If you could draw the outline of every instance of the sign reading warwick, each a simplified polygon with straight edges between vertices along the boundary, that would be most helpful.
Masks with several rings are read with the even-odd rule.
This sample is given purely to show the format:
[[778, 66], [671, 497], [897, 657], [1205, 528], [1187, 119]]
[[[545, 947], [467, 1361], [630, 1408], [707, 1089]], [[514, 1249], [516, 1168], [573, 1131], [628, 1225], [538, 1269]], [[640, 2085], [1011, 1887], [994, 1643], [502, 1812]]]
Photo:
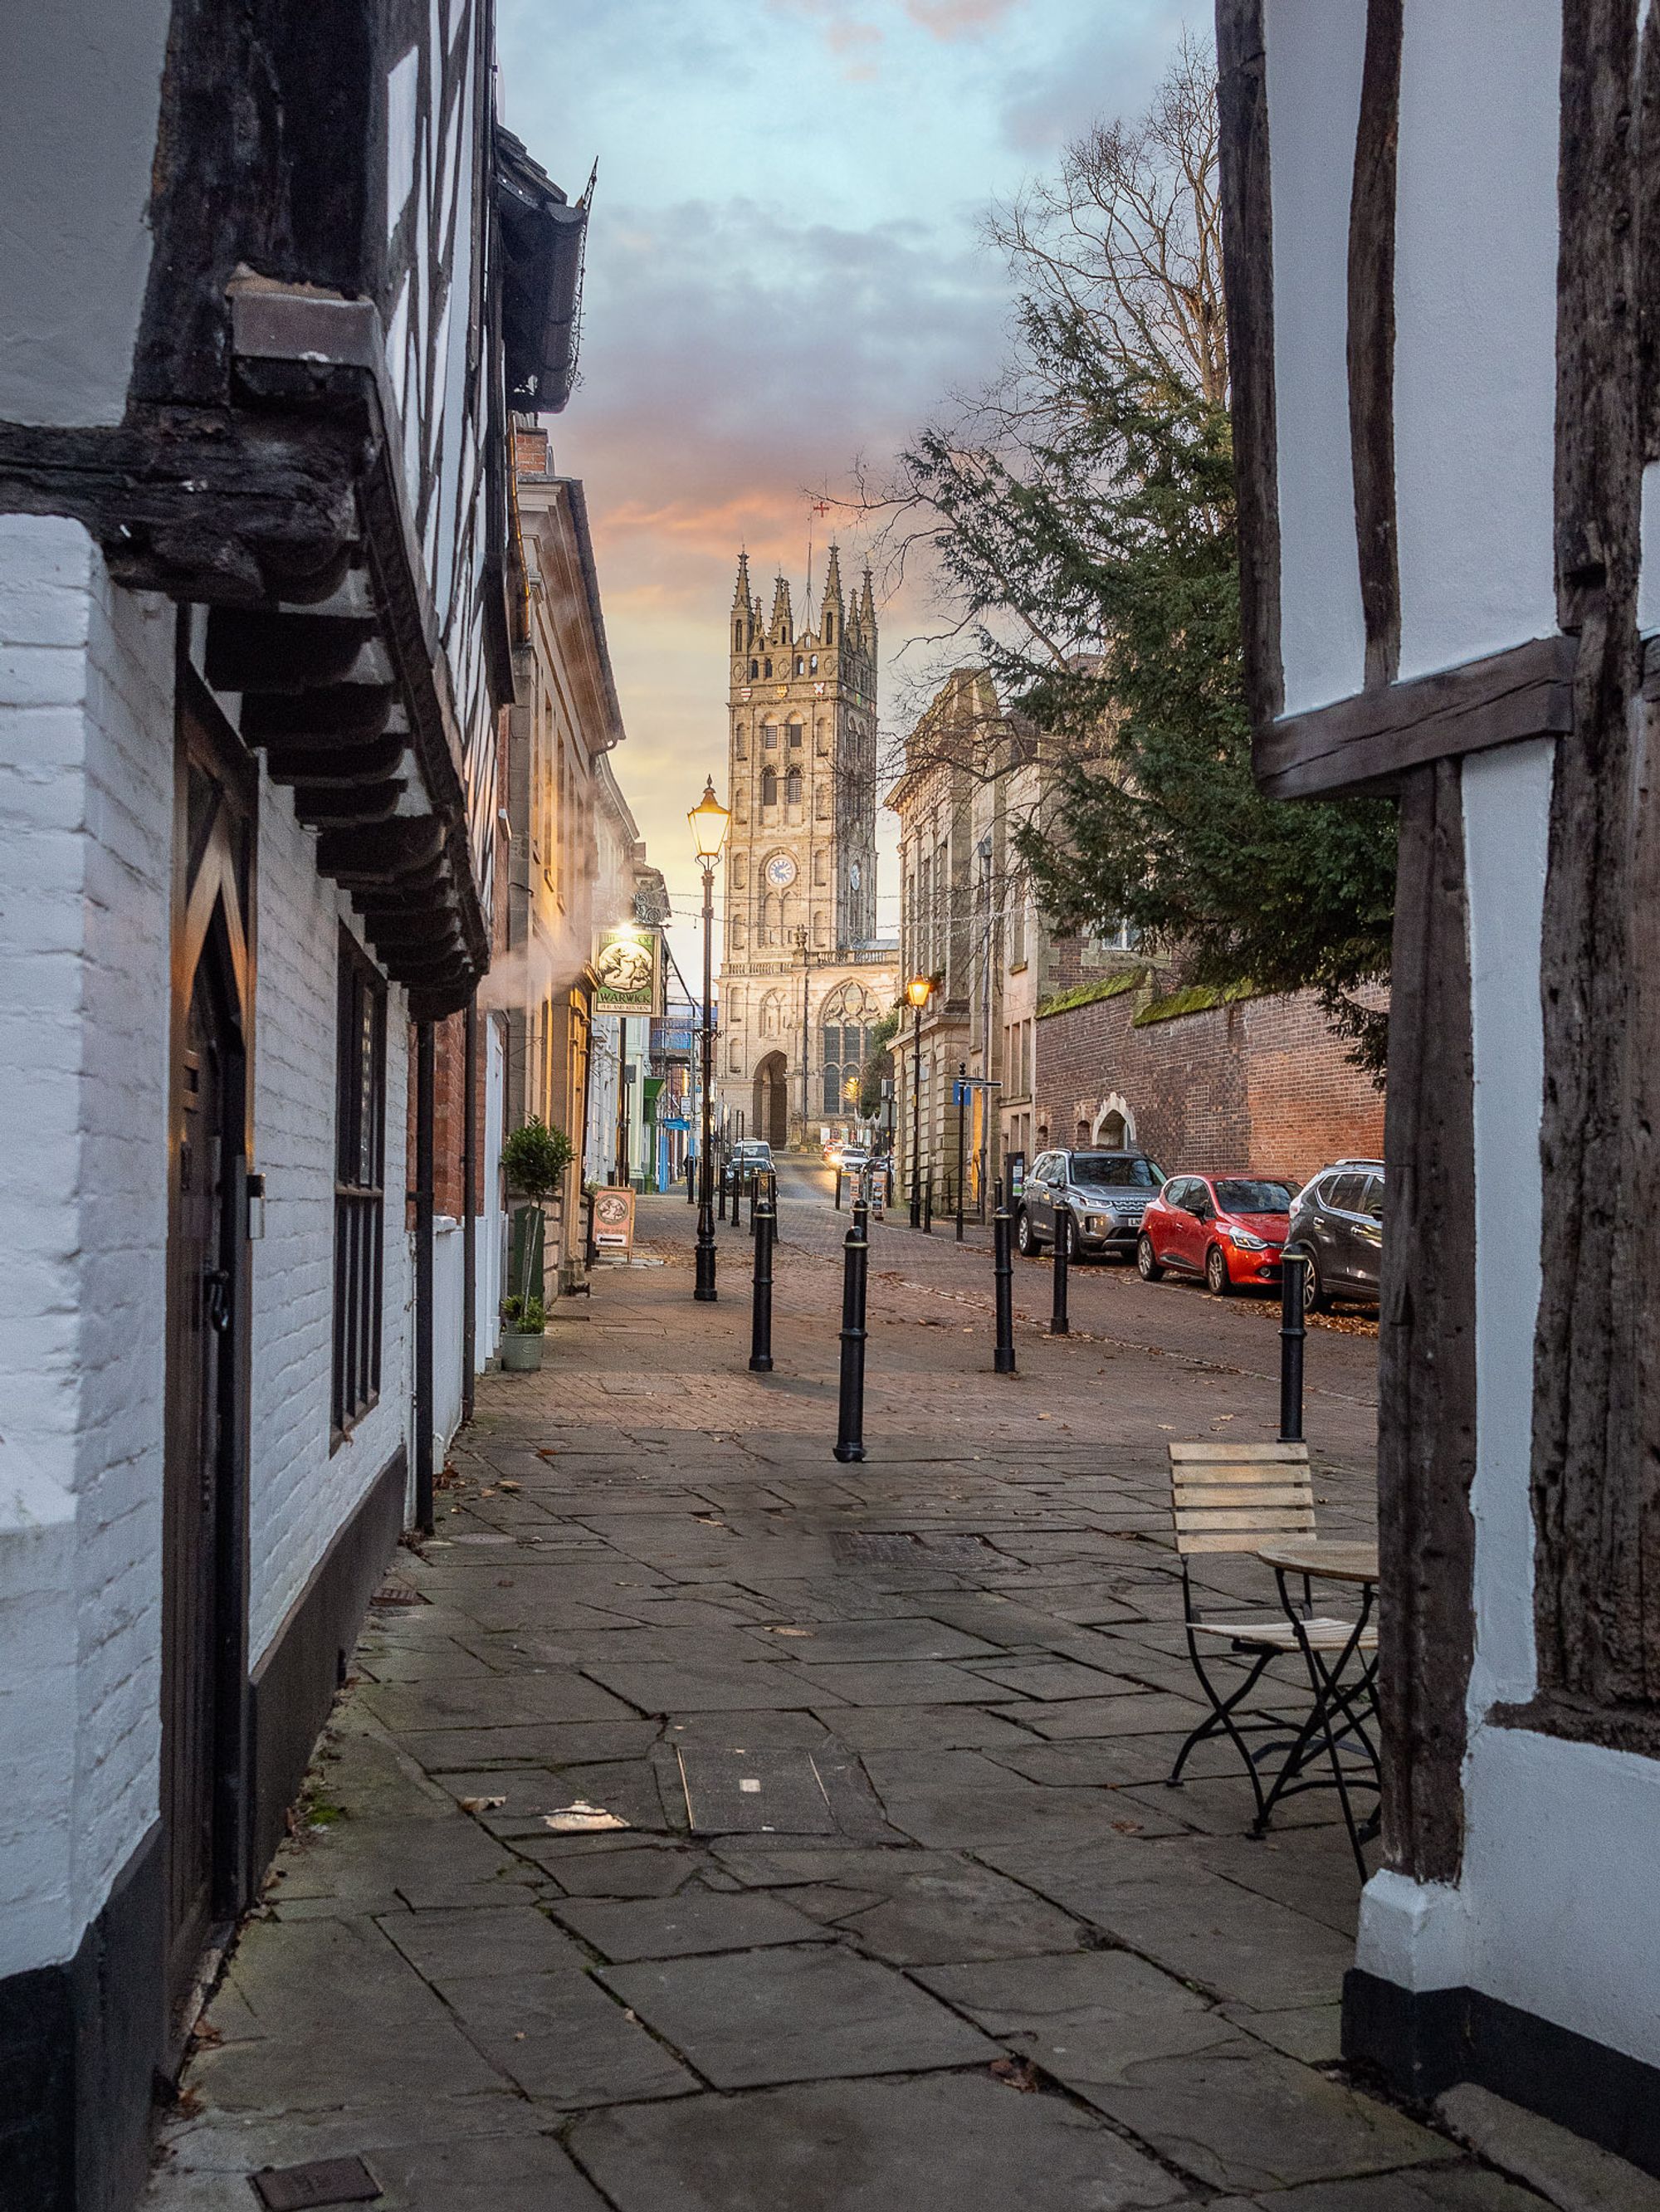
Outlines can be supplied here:
[[664, 1011], [663, 978], [665, 967], [660, 931], [645, 924], [625, 924], [604, 931], [594, 965], [598, 982], [593, 1002], [595, 1013], [661, 1018]]

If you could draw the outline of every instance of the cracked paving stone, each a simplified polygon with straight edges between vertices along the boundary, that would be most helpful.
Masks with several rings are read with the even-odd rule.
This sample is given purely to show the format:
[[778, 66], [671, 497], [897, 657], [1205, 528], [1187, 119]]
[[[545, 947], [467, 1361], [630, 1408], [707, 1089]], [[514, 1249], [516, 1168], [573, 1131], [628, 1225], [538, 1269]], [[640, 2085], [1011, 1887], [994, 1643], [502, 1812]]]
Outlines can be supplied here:
[[618, 1963], [736, 1951], [824, 1939], [829, 1933], [791, 1905], [767, 1893], [719, 1893], [690, 1887], [669, 1900], [617, 1902], [599, 1900], [574, 1901], [557, 1907], [559, 1919], [611, 1961]]
[[724, 2088], [988, 2063], [999, 2055], [997, 2046], [892, 1970], [828, 1946], [815, 1946], [611, 1967], [604, 1970], [604, 1981], [714, 2084]]
[[1078, 2109], [1054, 2098], [1021, 2095], [982, 2075], [806, 2086], [734, 2098], [695, 2097], [668, 2106], [619, 2110], [581, 2119], [571, 2135], [574, 2151], [620, 2212], [980, 2212], [1041, 2203], [1043, 2212], [1104, 2212], [1170, 2202], [1181, 2187], [1168, 2173]]
[[528, 2094], [562, 2108], [682, 2094], [696, 2086], [692, 2076], [585, 1971], [558, 1970], [514, 1976], [450, 1980], [444, 1991], [470, 2041]]

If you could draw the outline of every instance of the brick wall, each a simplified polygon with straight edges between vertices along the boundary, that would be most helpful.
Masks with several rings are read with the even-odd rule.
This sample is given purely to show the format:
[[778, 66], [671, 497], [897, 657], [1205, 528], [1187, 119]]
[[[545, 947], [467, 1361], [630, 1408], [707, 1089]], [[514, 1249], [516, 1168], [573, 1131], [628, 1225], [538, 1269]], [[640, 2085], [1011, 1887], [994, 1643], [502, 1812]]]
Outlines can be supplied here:
[[1346, 1043], [1331, 1032], [1312, 994], [1255, 999], [1137, 1026], [1134, 1017], [1150, 998], [1144, 989], [1039, 1017], [1037, 1023], [1034, 1148], [1096, 1139], [1106, 1112], [1122, 1112], [1132, 1139], [1172, 1173], [1182, 1170], [1251, 1170], [1301, 1181], [1336, 1156], [1382, 1154], [1383, 1094], [1347, 1061]]
[[88, 532], [63, 517], [0, 517], [0, 1213], [7, 1264], [0, 1274], [0, 1974], [66, 1959], [157, 1814], [161, 1487], [169, 868], [171, 847], [173, 611], [161, 600], [116, 590]]

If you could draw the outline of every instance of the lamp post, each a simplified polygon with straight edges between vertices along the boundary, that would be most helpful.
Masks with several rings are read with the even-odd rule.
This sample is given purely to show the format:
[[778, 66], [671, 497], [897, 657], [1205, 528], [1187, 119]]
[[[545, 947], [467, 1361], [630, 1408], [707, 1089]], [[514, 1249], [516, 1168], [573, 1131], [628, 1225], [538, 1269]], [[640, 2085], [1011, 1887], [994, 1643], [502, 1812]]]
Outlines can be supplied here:
[[700, 1140], [699, 1206], [696, 1240], [695, 1298], [702, 1303], [716, 1300], [716, 1250], [714, 1218], [712, 1167], [713, 1134], [713, 879], [730, 816], [715, 794], [711, 777], [700, 803], [688, 812], [696, 854], [702, 873], [702, 915], [703, 934], [702, 1065], [702, 1090]]
[[922, 1012], [933, 989], [931, 978], [918, 975], [906, 985], [906, 995], [913, 1010], [912, 1130], [910, 1169], [909, 1226], [919, 1231], [921, 1224], [921, 1194], [920, 1154], [920, 1080]]

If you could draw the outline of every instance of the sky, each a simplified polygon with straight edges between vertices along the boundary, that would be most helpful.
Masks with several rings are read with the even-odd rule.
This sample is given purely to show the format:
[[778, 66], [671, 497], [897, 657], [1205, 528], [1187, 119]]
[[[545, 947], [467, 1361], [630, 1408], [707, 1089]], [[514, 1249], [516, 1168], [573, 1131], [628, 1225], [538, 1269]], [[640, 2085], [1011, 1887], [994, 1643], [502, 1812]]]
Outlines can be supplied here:
[[[879, 478], [908, 438], [955, 391], [973, 390], [995, 373], [1012, 302], [1002, 259], [982, 240], [986, 209], [1054, 164], [1063, 144], [1098, 118], [1140, 109], [1187, 18], [1207, 30], [1209, 8], [1174, 0], [498, 0], [499, 106], [503, 119], [574, 199], [599, 161], [587, 250], [578, 387], [563, 415], [549, 419], [556, 468], [585, 482], [610, 646], [629, 737], [611, 762], [674, 903], [673, 945], [684, 971], [695, 976], [697, 875], [684, 816], [710, 772], [724, 797], [728, 613], [740, 543], [768, 608], [776, 566], [788, 575], [800, 624], [811, 528], [816, 585], [822, 582], [826, 531], [841, 536], [844, 579], [864, 551], [853, 515], [814, 517], [815, 497], [849, 498], [860, 467]], [[930, 611], [915, 582], [881, 607], [883, 756], [902, 735]], [[891, 815], [879, 818], [879, 930], [897, 933]]]

